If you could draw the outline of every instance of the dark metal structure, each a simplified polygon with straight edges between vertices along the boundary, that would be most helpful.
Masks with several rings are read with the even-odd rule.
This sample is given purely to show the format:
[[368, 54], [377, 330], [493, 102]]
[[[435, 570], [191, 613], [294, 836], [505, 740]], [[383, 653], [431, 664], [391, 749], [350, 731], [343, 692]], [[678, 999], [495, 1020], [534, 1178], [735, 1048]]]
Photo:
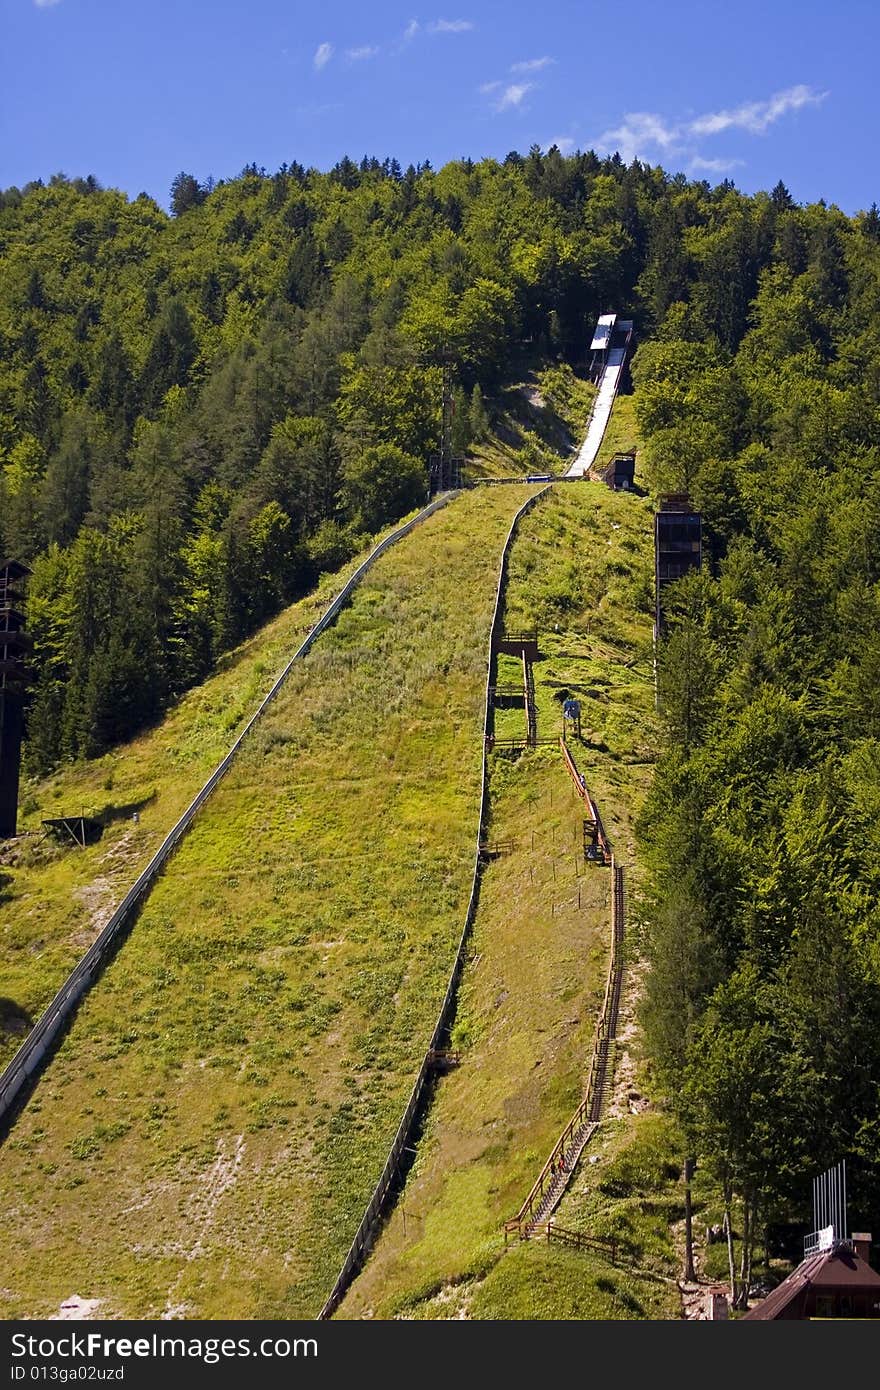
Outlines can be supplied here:
[[17, 812], [23, 727], [23, 705], [27, 676], [25, 657], [28, 644], [24, 628], [24, 589], [29, 570], [25, 565], [11, 559], [0, 562], [0, 838], [10, 838], [17, 834]]
[[[494, 748], [509, 745], [511, 740], [496, 740], [494, 713], [496, 708], [513, 705], [522, 705], [525, 712], [526, 727], [524, 743], [517, 739], [513, 740], [511, 746], [535, 747], [537, 743], [537, 715], [532, 664], [537, 658], [537, 631], [516, 634], [500, 633], [493, 637], [491, 648], [491, 675], [494, 681], [488, 688], [487, 747]], [[521, 658], [522, 685], [511, 685], [499, 684], [497, 680], [497, 656], [499, 652]]]
[[690, 570], [702, 566], [702, 515], [691, 508], [688, 493], [662, 495], [659, 499], [659, 507], [654, 519], [655, 553], [655, 638], [660, 635], [664, 624], [662, 597], [664, 587], [687, 574]]
[[453, 454], [453, 429], [455, 406], [453, 390], [454, 386], [454, 375], [452, 361], [445, 349], [442, 358], [443, 383], [442, 388], [442, 416], [440, 446], [439, 452], [431, 456], [429, 464], [429, 495], [461, 488], [462, 458]]
[[519, 632], [500, 632], [492, 639], [492, 653], [502, 653], [517, 657], [524, 656], [527, 661], [534, 662], [538, 660], [538, 634], [536, 629]]
[[599, 479], [614, 490], [631, 490], [634, 486], [635, 462], [635, 453], [616, 453], [609, 464], [600, 472]]
[[62, 839], [68, 837], [81, 848], [85, 848], [89, 842], [99, 838], [103, 828], [99, 820], [82, 814], [43, 819], [42, 822], [47, 834], [53, 834]]

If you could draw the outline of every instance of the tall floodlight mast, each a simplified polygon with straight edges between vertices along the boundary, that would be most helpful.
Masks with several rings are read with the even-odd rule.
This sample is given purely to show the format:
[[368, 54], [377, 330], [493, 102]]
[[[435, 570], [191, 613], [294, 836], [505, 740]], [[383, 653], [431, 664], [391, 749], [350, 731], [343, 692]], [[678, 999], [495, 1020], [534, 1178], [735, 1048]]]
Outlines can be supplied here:
[[24, 697], [27, 675], [24, 660], [27, 643], [24, 627], [24, 582], [30, 572], [26, 566], [11, 559], [0, 562], [0, 838], [11, 838], [17, 834], [17, 813], [24, 714]]

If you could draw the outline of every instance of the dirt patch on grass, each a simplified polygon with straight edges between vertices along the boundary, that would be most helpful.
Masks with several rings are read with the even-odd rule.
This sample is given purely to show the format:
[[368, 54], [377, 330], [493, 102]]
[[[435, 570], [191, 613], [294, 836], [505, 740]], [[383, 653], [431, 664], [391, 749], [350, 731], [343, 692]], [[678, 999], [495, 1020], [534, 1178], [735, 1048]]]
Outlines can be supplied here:
[[112, 916], [117, 904], [117, 884], [107, 877], [99, 876], [90, 883], [74, 890], [74, 898], [86, 911], [88, 922], [72, 933], [68, 939], [70, 943], [85, 950], [92, 944]]
[[189, 1227], [193, 1233], [193, 1240], [180, 1251], [184, 1264], [169, 1290], [161, 1320], [172, 1320], [188, 1316], [192, 1311], [189, 1305], [179, 1300], [179, 1290], [187, 1265], [206, 1253], [220, 1202], [224, 1195], [237, 1181], [245, 1150], [244, 1135], [238, 1134], [233, 1140], [232, 1136], [221, 1136], [217, 1142], [215, 1158], [191, 1196], [187, 1212]]
[[109, 921], [134, 877], [136, 869], [143, 855], [143, 840], [132, 827], [110, 845], [102, 861], [104, 872], [88, 883], [74, 889], [73, 898], [84, 907], [89, 923], [75, 930], [68, 939], [71, 944], [87, 950]]
[[103, 1299], [87, 1299], [77, 1294], [73, 1294], [61, 1304], [58, 1313], [51, 1316], [49, 1320], [93, 1320], [103, 1304]]
[[606, 1118], [618, 1118], [631, 1114], [637, 1114], [649, 1108], [651, 1103], [641, 1092], [637, 1083], [638, 1068], [637, 1055], [639, 1031], [637, 1014], [643, 991], [646, 971], [646, 963], [639, 961], [626, 966], [618, 1023], [616, 1057], [613, 1082], [608, 1099]]

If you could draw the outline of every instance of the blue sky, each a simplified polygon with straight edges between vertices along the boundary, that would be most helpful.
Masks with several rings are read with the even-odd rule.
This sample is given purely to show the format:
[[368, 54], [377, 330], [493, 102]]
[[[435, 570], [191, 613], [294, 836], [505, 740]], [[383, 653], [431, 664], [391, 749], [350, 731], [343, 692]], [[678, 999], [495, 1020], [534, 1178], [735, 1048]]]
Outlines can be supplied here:
[[291, 159], [326, 169], [343, 154], [395, 156], [403, 163], [525, 151], [533, 144], [613, 150], [715, 182], [728, 175], [749, 193], [783, 179], [800, 202], [824, 198], [851, 213], [880, 199], [874, 69], [880, 49], [879, 0], [735, 0], [631, 0], [618, 5], [568, 0], [429, 0], [430, 9], [418, 3], [301, 3], [291, 0], [0, 0], [4, 76], [0, 98], [0, 186], [54, 173], [93, 174], [104, 184], [152, 194], [166, 204], [171, 179], [182, 169], [199, 176], [230, 177], [251, 161], [270, 170]]

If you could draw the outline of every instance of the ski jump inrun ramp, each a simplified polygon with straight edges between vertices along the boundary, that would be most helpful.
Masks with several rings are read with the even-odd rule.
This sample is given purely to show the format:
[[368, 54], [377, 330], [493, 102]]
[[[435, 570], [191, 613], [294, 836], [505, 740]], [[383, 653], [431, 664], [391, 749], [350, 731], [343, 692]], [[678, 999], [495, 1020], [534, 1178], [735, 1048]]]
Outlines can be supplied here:
[[585, 476], [592, 467], [600, 448], [618, 389], [630, 343], [633, 325], [630, 320], [618, 320], [615, 314], [600, 316], [591, 345], [595, 360], [602, 364], [597, 393], [591, 412], [586, 437], [577, 457], [564, 475], [570, 477]]

